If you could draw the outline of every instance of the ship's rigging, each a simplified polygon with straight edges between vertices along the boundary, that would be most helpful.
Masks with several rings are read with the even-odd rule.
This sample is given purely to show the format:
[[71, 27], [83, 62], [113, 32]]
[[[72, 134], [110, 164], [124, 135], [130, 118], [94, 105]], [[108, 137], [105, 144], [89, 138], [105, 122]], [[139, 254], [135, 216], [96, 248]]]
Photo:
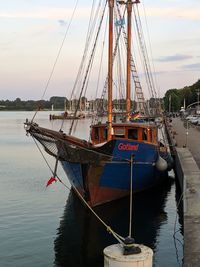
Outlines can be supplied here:
[[[69, 100], [70, 102], [74, 98], [78, 98], [78, 103], [75, 110], [74, 118], [81, 104], [82, 97], [87, 98], [91, 89], [88, 85], [94, 74], [93, 68], [94, 66], [96, 72], [97, 57], [101, 59], [99, 61], [98, 82], [96, 87], [100, 92], [100, 79], [103, 75], [103, 69], [105, 69], [103, 62], [103, 54], [105, 49], [106, 29], [108, 21], [106, 14], [107, 10], [106, 9], [107, 1], [102, 0], [92, 2], [91, 12], [88, 27], [84, 51], [75, 82], [74, 83]], [[131, 106], [132, 111], [139, 111], [141, 115], [146, 116], [153, 115], [150, 111], [146, 100], [145, 100], [143, 88], [145, 87], [143, 82], [142, 86], [138, 73], [138, 65], [143, 66], [143, 73], [145, 74], [146, 86], [148, 90], [149, 97], [154, 99], [156, 106], [156, 113], [161, 112], [157, 110], [160, 106], [158, 95], [152, 73], [152, 69], [144, 36], [144, 32], [142, 24], [141, 17], [138, 5], [137, 4], [132, 6], [133, 23], [132, 23], [136, 33], [134, 36], [131, 46], [135, 48], [137, 44], [140, 55], [141, 62], [136, 62], [134, 54], [130, 54], [131, 60], [131, 65], [130, 63], [132, 83], [130, 93], [130, 99], [134, 100], [138, 103], [136, 107]], [[129, 50], [127, 47], [127, 33], [124, 25], [128, 23], [125, 16], [129, 1], [113, 1], [117, 4], [114, 6], [113, 19], [115, 21], [113, 35], [114, 39], [113, 48], [113, 65], [115, 61], [121, 70], [113, 74], [112, 83], [118, 92], [114, 95], [119, 98], [119, 102], [125, 98], [122, 87], [125, 87], [125, 64], [122, 59], [124, 53]], [[52, 77], [64, 43], [66, 40], [67, 34], [71, 25], [79, 2], [77, 1], [63, 40], [60, 47], [55, 61], [44, 91], [43, 98], [47, 90]], [[108, 81], [108, 76], [107, 76], [101, 93], [95, 94], [96, 99], [100, 96], [101, 101], [98, 102], [97, 110], [104, 109], [103, 105], [104, 101], [107, 97]], [[75, 122], [73, 121], [69, 131], [70, 135], [72, 133]], [[102, 48], [101, 57], [99, 54], [98, 45]], [[94, 124], [99, 118], [94, 119]], [[114, 80], [114, 76], [118, 76], [118, 78]], [[101, 31], [103, 27], [105, 31]]]
[[[25, 123], [26, 127], [26, 131], [42, 145], [47, 153], [56, 158], [56, 164], [55, 171], [59, 160], [72, 185], [92, 207], [97, 205], [123, 197], [130, 194], [130, 178], [133, 179], [134, 186], [131, 190], [135, 192], [146, 190], [150, 187], [154, 186], [167, 177], [167, 168], [170, 166], [165, 159], [168, 155], [167, 147], [159, 141], [158, 128], [155, 121], [151, 121], [144, 101], [144, 97], [141, 84], [136, 69], [136, 64], [133, 59], [132, 50], [132, 14], [136, 14], [136, 12], [132, 12], [133, 8], [139, 4], [140, 0], [134, 0], [120, 1], [110, 0], [107, 2], [100, 0], [95, 10], [93, 4], [90, 20], [86, 44], [79, 69], [78, 74], [71, 96], [79, 91], [77, 104], [69, 131], [63, 131], [63, 122], [61, 126], [60, 131], [56, 131], [41, 127], [32, 121]], [[101, 96], [107, 95], [107, 99], [106, 118], [102, 121], [94, 121], [90, 126], [90, 134], [89, 141], [77, 137], [72, 133], [75, 129], [75, 118], [80, 107], [81, 99], [87, 94], [89, 82], [94, 73], [93, 69], [96, 63], [102, 62], [102, 55], [96, 46], [100, 43], [101, 29], [108, 25], [109, 31], [104, 30], [103, 35], [103, 43], [107, 34], [108, 38], [107, 55], [106, 78]], [[125, 108], [118, 113], [121, 117], [116, 118], [113, 109], [114, 86], [121, 92], [125, 90]], [[139, 116], [143, 121], [133, 121], [131, 101], [134, 91], [138, 102]], [[148, 66], [145, 53], [142, 53], [145, 59], [145, 71]], [[108, 21], [105, 16], [107, 4], [108, 4]], [[129, 164], [134, 156], [134, 162], [132, 166]], [[99, 71], [104, 68], [103, 64], [101, 64]], [[124, 24], [127, 24], [127, 31], [125, 31]], [[143, 44], [142, 52], [146, 51]], [[114, 67], [116, 64], [118, 68], [115, 71]], [[149, 84], [154, 80], [149, 79]], [[146, 75], [150, 78], [150, 72]], [[139, 34], [140, 39], [143, 34]]]

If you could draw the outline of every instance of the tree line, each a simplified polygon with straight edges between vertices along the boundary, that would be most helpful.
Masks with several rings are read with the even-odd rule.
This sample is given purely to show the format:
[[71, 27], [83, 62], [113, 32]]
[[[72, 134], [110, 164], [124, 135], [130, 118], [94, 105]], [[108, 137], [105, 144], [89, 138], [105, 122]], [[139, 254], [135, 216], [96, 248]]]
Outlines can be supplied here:
[[54, 96], [47, 100], [39, 100], [33, 101], [35, 100], [30, 100], [24, 101], [19, 98], [17, 98], [13, 101], [7, 100], [0, 100], [0, 110], [11, 111], [34, 111], [38, 109], [41, 110], [49, 110], [52, 108], [52, 104], [56, 110], [62, 110], [64, 109], [65, 97]]
[[[51, 110], [53, 105], [54, 110], [64, 110], [65, 108], [69, 109], [71, 105], [70, 101], [64, 97], [57, 96], [53, 96], [48, 100], [30, 100], [24, 101], [17, 97], [14, 101], [6, 100], [0, 100], [0, 110], [11, 111], [25, 111], [46, 110]], [[198, 101], [198, 91], [200, 94], [200, 79], [197, 82], [190, 86], [186, 86], [181, 89], [169, 89], [165, 94], [163, 100], [164, 106], [164, 110], [174, 112], [180, 111], [181, 107], [185, 105], [185, 107], [193, 103]], [[123, 109], [125, 108], [125, 99], [121, 99], [120, 101], [115, 99], [113, 102], [114, 107], [119, 107]], [[101, 101], [103, 101], [102, 105], [106, 107], [106, 100], [97, 99], [89, 102], [95, 102], [97, 107]], [[85, 104], [88, 98], [82, 97], [80, 107], [85, 108]], [[136, 107], [135, 101], [132, 101], [131, 105], [133, 109]], [[150, 104], [154, 102], [152, 98], [149, 101]], [[75, 105], [79, 102], [76, 99], [71, 101], [76, 101]]]

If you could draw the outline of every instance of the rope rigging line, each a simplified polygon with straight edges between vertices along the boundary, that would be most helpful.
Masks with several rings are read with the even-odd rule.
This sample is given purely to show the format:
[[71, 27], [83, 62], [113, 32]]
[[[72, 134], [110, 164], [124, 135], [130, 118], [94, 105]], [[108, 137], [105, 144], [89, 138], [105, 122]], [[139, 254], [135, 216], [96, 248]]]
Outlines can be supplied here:
[[151, 42], [149, 29], [148, 24], [147, 18], [146, 11], [144, 3], [144, 0], [142, 3], [143, 9], [145, 20], [146, 27], [148, 39], [149, 46], [150, 50], [150, 54], [151, 56], [153, 69], [154, 73], [155, 87], [156, 89], [157, 87], [157, 91], [159, 89], [157, 81], [156, 74], [155, 66], [153, 58], [154, 58], [153, 56], [153, 52]]
[[[120, 56], [119, 58], [120, 70], [122, 74], [123, 72], [123, 77], [127, 76], [126, 75], [126, 66], [125, 57], [122, 56], [123, 50], [123, 44], [121, 41], [119, 51]], [[125, 110], [125, 108], [123, 100], [125, 100], [125, 93], [126, 83], [126, 79], [122, 79], [122, 75], [121, 74], [120, 81], [121, 85], [120, 92], [120, 96], [122, 100], [122, 110], [126, 111]]]
[[[84, 51], [81, 62], [79, 68], [76, 78], [73, 88], [71, 92], [71, 95], [69, 101], [72, 102], [73, 102], [72, 98], [75, 93], [76, 87], [77, 89], [77, 84], [82, 82], [79, 80], [81, 80], [82, 74], [84, 71], [85, 66], [84, 66], [87, 55], [89, 49], [89, 45], [92, 37], [92, 35], [94, 31], [97, 19], [100, 6], [100, 4], [101, 0], [100, 1], [97, 9], [96, 14], [93, 15], [95, 7], [95, 0], [93, 0], [92, 6], [90, 14], [90, 16], [87, 33], [86, 38], [85, 46]], [[63, 118], [60, 128], [60, 130], [62, 130], [64, 125], [64, 120]], [[94, 16], [94, 20], [92, 24], [92, 22]]]
[[[137, 44], [138, 54], [138, 63], [136, 61], [136, 55], [135, 57], [136, 52], [134, 51], [133, 51], [135, 58], [135, 64], [136, 66], [136, 62], [137, 64], [138, 65], [140, 59], [140, 64], [142, 65], [145, 78], [146, 82], [149, 95], [150, 96], [152, 95], [148, 81], [146, 72], [145, 67], [145, 66], [142, 53], [140, 43], [138, 34], [137, 27], [136, 23], [133, 23], [133, 27], [135, 28], [135, 34], [136, 32], [135, 37], [136, 41], [135, 44]], [[148, 112], [148, 108], [146, 103], [147, 114]], [[134, 13], [134, 22], [135, 20], [135, 12], [132, 13]], [[138, 67], [136, 68], [139, 69]], [[134, 9], [132, 10], [134, 11]]]
[[[149, 70], [149, 75], [151, 82], [152, 87], [154, 94], [156, 100], [157, 98], [157, 92], [153, 76], [153, 74], [150, 62], [149, 57], [147, 50], [146, 43], [145, 44], [144, 34], [143, 32], [141, 20], [138, 7], [137, 8], [137, 12], [139, 20], [140, 27], [141, 31], [141, 36], [142, 34], [144, 48], [146, 55], [147, 63]], [[154, 72], [155, 74], [155, 70], [154, 68]], [[150, 42], [150, 39], [149, 40]], [[151, 49], [151, 46], [150, 47]]]
[[162, 136], [163, 142], [164, 140], [164, 145], [167, 146], [168, 145], [167, 138], [165, 134], [164, 127], [163, 128], [164, 124], [164, 119], [162, 116], [161, 129], [158, 125], [158, 130], [159, 132], [159, 128]]
[[[81, 97], [88, 77], [94, 57], [95, 52], [98, 40], [100, 32], [101, 26], [102, 25], [105, 13], [105, 9], [107, 4], [107, 2], [104, 7], [103, 12], [101, 16], [100, 22], [96, 36], [94, 42], [92, 50], [87, 67], [86, 72], [82, 86], [79, 97], [78, 102], [76, 109], [74, 113], [75, 118], [76, 116], [80, 102]], [[71, 125], [70, 129], [69, 130], [69, 134], [70, 136], [73, 128], [73, 127], [75, 119], [73, 119]]]
[[155, 95], [151, 79], [149, 71], [148, 61], [147, 54], [146, 50], [145, 43], [143, 36], [142, 29], [141, 30], [142, 25], [138, 22], [140, 22], [138, 16], [139, 16], [134, 7], [134, 13], [135, 23], [137, 31], [139, 45], [142, 57], [143, 57], [142, 64], [143, 62], [144, 71], [146, 80], [150, 94], [151, 97], [155, 98]]
[[156, 70], [154, 62], [153, 52], [151, 42], [149, 29], [148, 24], [147, 18], [146, 11], [144, 3], [144, 0], [142, 3], [143, 9], [145, 20], [146, 27], [148, 40], [150, 51], [151, 60], [153, 69], [155, 85], [155, 88], [157, 92], [158, 101], [159, 105], [158, 109], [161, 114], [162, 112], [161, 104], [160, 93], [160, 86], [158, 86], [157, 76], [156, 74]]
[[[51, 80], [53, 76], [55, 69], [56, 66], [61, 53], [63, 47], [68, 33], [70, 27], [75, 13], [76, 11], [79, 0], [77, 0], [74, 7], [69, 23], [67, 27], [62, 41], [56, 57], [51, 71], [45, 87], [44, 90], [43, 94], [41, 98], [41, 100], [43, 100], [50, 83]], [[35, 117], [39, 110], [36, 110], [31, 121], [33, 122]]]
[[[104, 51], [105, 45], [106, 35], [107, 31], [105, 30], [104, 32], [103, 44], [102, 47], [103, 47], [101, 55], [100, 64], [98, 76], [97, 87], [95, 94], [95, 99], [97, 98], [98, 90], [99, 86], [100, 74], [102, 66]], [[108, 23], [108, 14], [107, 16], [105, 26], [105, 28], [106, 30]]]
[[123, 91], [125, 90], [121, 89], [125, 87], [123, 81], [121, 73], [123, 73], [123, 66], [124, 66], [121, 55], [120, 50], [120, 48], [118, 54], [119, 54], [118, 59], [117, 66], [118, 76], [117, 74], [118, 78], [119, 94], [119, 99], [123, 99], [124, 97]]
[[[155, 75], [155, 67], [153, 63], [153, 69], [154, 73], [155, 81], [154, 81], [152, 69], [149, 58], [145, 41], [142, 25], [138, 7], [137, 5], [136, 10], [134, 8], [136, 26], [140, 43], [140, 45], [144, 61], [144, 67], [146, 71], [147, 76], [146, 77], [148, 86], [150, 87], [152, 97], [155, 98], [156, 110], [156, 114], [158, 110], [160, 112], [161, 112], [161, 108], [160, 101], [158, 98], [157, 90], [156, 89], [157, 83]], [[147, 20], [146, 19], [146, 24], [148, 35], [148, 37], [151, 55], [152, 61], [153, 59], [152, 54], [152, 50], [150, 40], [147, 22]], [[146, 18], [146, 12], [145, 14], [145, 20]]]
[[96, 12], [96, 14], [94, 16], [94, 20], [92, 24], [94, 10], [95, 6], [95, 1], [93, 0], [92, 8], [91, 9], [90, 16], [86, 38], [85, 46], [82, 58], [77, 75], [73, 88], [71, 92], [71, 95], [70, 100], [72, 100], [72, 98], [75, 93], [75, 92], [78, 82], [80, 82], [81, 76], [82, 78], [82, 74], [84, 71], [84, 66], [87, 55], [89, 49], [89, 45], [91, 41], [91, 40], [95, 27], [98, 15], [98, 13], [100, 6], [100, 1]]
[[[97, 81], [97, 85], [94, 100], [95, 98], [94, 102], [97, 98], [98, 92], [100, 82], [100, 78], [102, 70], [103, 57], [104, 53], [106, 36], [107, 31], [105, 30], [103, 39], [102, 50], [101, 55], [99, 68]], [[93, 118], [92, 116], [92, 120], [91, 124], [94, 125], [96, 120], [97, 120], [97, 118], [95, 115]], [[107, 16], [105, 25], [105, 29], [107, 28], [108, 22], [108, 16]]]
[[[150, 71], [150, 75], [153, 89], [154, 89], [154, 93], [156, 94], [155, 85], [153, 78], [151, 67], [151, 66], [149, 58], [149, 52], [148, 54], [147, 50], [148, 52], [145, 40], [144, 35], [141, 19], [141, 16], [140, 15], [138, 6], [137, 5], [136, 10], [139, 23], [139, 28], [142, 39], [142, 41], [144, 48], [144, 53], [145, 51], [147, 61], [148, 67]], [[149, 41], [150, 43], [150, 40]]]
[[[120, 30], [121, 32], [122, 28], [118, 30], [119, 26], [116, 26], [115, 29], [115, 38], [116, 38], [115, 42], [118, 43], [116, 54], [116, 66], [117, 64], [116, 73], [117, 81], [116, 88], [118, 88], [118, 90], [116, 90], [116, 99], [117, 99], [119, 95], [119, 99], [123, 99], [124, 98], [124, 94], [122, 93], [126, 90], [122, 90], [125, 88], [125, 84], [124, 84], [126, 73], [125, 68], [124, 57], [122, 56], [123, 52], [122, 47], [122, 41], [120, 42], [117, 40], [120, 35]], [[123, 21], [123, 20], [122, 16], [118, 18], [117, 15], [117, 10], [115, 9], [116, 24], [119, 21]], [[120, 25], [123, 27], [123, 23]], [[115, 86], [115, 83], [114, 84]]]
[[[92, 61], [89, 72], [87, 79], [86, 85], [85, 86], [85, 90], [83, 95], [86, 96], [86, 94], [88, 87], [90, 77], [90, 73], [91, 73], [94, 60], [94, 55]], [[105, 43], [104, 41], [103, 45], [103, 49], [101, 49], [102, 52], [101, 55], [102, 53], [101, 57], [103, 60], [103, 56]], [[102, 65], [102, 59], [100, 65], [99, 69], [99, 73]], [[106, 26], [108, 21], [108, 16], [106, 20]], [[96, 89], [96, 95], [95, 99], [97, 96], [97, 90], [99, 89]], [[99, 3], [99, 7], [100, 9], [101, 0]], [[98, 75], [98, 79], [97, 86], [99, 82], [99, 77]], [[105, 41], [105, 36], [106, 32], [105, 30], [104, 39]], [[95, 18], [97, 18], [98, 17], [96, 13]], [[104, 14], [105, 10], [104, 8], [103, 12]], [[106, 8], [106, 2], [105, 4], [105, 8]], [[101, 28], [101, 24], [99, 27]]]

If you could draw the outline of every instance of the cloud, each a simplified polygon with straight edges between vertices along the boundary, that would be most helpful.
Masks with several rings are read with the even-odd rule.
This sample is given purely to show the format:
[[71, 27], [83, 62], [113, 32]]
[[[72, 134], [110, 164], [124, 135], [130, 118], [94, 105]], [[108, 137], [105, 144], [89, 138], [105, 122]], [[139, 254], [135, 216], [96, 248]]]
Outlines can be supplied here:
[[193, 58], [193, 57], [189, 55], [175, 54], [177, 55], [168, 56], [157, 59], [157, 61], [162, 62], [168, 62], [181, 61]]
[[200, 63], [195, 63], [193, 64], [183, 65], [182, 68], [188, 70], [199, 70], [200, 68]]
[[[45, 7], [41, 7], [30, 11], [23, 12], [15, 11], [0, 11], [0, 18], [16, 18], [23, 19], [21, 18], [28, 19], [58, 19], [62, 18], [66, 19], [70, 18], [73, 11], [73, 9], [71, 8], [55, 8]], [[163, 8], [155, 7], [147, 7], [146, 10], [147, 16], [151, 17], [172, 18], [181, 19], [196, 20], [200, 20], [199, 12], [199, 8], [189, 7], [188, 8], [182, 7], [170, 7], [166, 8], [162, 7]], [[82, 7], [77, 9], [76, 13], [76, 17], [81, 19], [86, 18], [88, 18], [88, 14], [90, 14], [91, 9], [88, 5], [88, 7]]]
[[170, 18], [180, 19], [195, 20], [200, 20], [199, 9], [200, 8], [186, 8], [180, 7], [178, 8], [172, 7], [170, 8], [148, 8], [146, 9], [147, 13], [147, 16], [153, 17]]
[[67, 24], [68, 23], [64, 20], [58, 20], [59, 25], [63, 27], [65, 27]]
[[[39, 8], [41, 9], [36, 9], [32, 11], [23, 12], [19, 12], [15, 11], [9, 12], [0, 11], [0, 18], [13, 19], [56, 19], [60, 20], [60, 18], [68, 19], [71, 18], [72, 12], [73, 14], [73, 9], [67, 8], [66, 9], [60, 8]], [[79, 19], [88, 18], [88, 14], [90, 14], [90, 9], [86, 7], [87, 8], [81, 8], [76, 12], [75, 17]]]
[[168, 73], [168, 71], [157, 71], [154, 73], [152, 74], [157, 76], [158, 75], [162, 75]]

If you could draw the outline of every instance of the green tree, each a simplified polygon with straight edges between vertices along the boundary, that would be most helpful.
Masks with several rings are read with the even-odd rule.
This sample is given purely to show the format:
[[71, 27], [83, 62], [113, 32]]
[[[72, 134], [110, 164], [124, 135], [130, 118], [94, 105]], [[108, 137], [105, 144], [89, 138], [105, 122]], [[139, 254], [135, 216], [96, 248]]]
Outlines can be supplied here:
[[164, 98], [164, 106], [166, 111], [170, 111], [175, 112], [179, 111], [181, 107], [181, 98], [180, 93], [178, 89], [171, 89], [167, 91]]

